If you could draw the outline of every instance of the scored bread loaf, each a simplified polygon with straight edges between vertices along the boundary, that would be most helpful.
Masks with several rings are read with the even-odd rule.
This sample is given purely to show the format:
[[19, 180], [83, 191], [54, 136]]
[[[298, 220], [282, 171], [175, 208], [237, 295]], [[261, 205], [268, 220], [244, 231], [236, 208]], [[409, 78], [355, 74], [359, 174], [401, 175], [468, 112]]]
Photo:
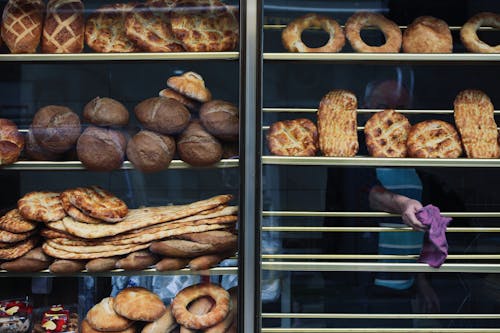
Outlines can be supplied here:
[[35, 53], [40, 41], [42, 32], [44, 4], [42, 0], [9, 0], [4, 9], [1, 28], [1, 36], [11, 53]]
[[79, 53], [83, 50], [84, 44], [84, 39], [85, 23], [83, 14], [84, 10], [83, 2], [79, 0], [49, 0], [47, 7], [47, 12], [44, 23], [42, 39], [42, 53]]

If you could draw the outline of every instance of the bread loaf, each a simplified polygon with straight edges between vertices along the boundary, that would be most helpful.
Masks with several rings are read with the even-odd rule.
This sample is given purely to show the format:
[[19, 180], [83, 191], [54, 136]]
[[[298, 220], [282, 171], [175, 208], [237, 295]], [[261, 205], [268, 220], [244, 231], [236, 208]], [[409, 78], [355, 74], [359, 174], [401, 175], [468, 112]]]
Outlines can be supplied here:
[[103, 97], [104, 98], [96, 97], [84, 106], [83, 118], [90, 123], [99, 126], [107, 126], [118, 127], [127, 126], [129, 119], [129, 112], [122, 103], [111, 98]]
[[175, 152], [175, 142], [172, 137], [149, 131], [141, 131], [134, 136], [128, 143], [126, 152], [128, 158], [136, 168], [144, 172], [155, 172], [163, 170], [167, 168], [172, 160]]
[[9, 0], [4, 9], [1, 28], [1, 36], [11, 53], [35, 53], [41, 38], [43, 19], [44, 4], [42, 0]]
[[193, 120], [180, 136], [177, 143], [177, 148], [180, 158], [187, 163], [194, 166], [206, 166], [213, 165], [222, 159], [222, 147], [218, 140], [209, 133], [203, 128], [198, 120]]
[[33, 119], [32, 127], [34, 136], [38, 143], [44, 148], [55, 153], [61, 153], [70, 149], [76, 142], [80, 134], [81, 126], [78, 115], [68, 108], [63, 106], [49, 105], [38, 110]]
[[140, 251], [132, 252], [124, 258], [117, 261], [115, 267], [120, 268], [126, 270], [142, 270], [150, 266], [155, 264], [158, 260], [158, 258], [150, 252], [146, 250], [142, 250]]
[[84, 10], [83, 2], [79, 0], [49, 0], [47, 7], [47, 11], [44, 23], [42, 39], [42, 53], [79, 53], [83, 50], [84, 42], [84, 37], [85, 23], [83, 14]]
[[160, 97], [172, 98], [178, 101], [188, 108], [190, 111], [195, 112], [199, 110], [200, 104], [199, 102], [188, 97], [172, 89], [168, 88], [167, 88], [160, 91], [159, 94]]
[[63, 156], [60, 154], [54, 153], [46, 149], [39, 145], [33, 134], [33, 130], [31, 125], [26, 135], [25, 144], [25, 152], [27, 156], [32, 160], [43, 161], [53, 161], [60, 160]]
[[229, 102], [220, 100], [213, 100], [202, 105], [199, 112], [201, 121], [206, 130], [216, 137], [222, 140], [231, 141], [235, 141], [238, 139], [239, 129], [239, 112], [237, 106]]
[[153, 97], [143, 101], [136, 106], [134, 110], [136, 116], [143, 126], [147, 129], [164, 134], [176, 134], [182, 131], [188, 125], [190, 118], [190, 113], [183, 104], [174, 99], [161, 97]]
[[118, 169], [122, 166], [124, 158], [126, 146], [126, 140], [123, 134], [116, 130], [100, 128], [93, 126], [91, 126], [84, 131], [77, 141], [77, 150], [78, 158], [87, 169], [98, 171], [110, 171]]
[[17, 127], [15, 123], [7, 119], [0, 118], [0, 165], [4, 165], [11, 164], [16, 162], [24, 146], [24, 137], [19, 132]]

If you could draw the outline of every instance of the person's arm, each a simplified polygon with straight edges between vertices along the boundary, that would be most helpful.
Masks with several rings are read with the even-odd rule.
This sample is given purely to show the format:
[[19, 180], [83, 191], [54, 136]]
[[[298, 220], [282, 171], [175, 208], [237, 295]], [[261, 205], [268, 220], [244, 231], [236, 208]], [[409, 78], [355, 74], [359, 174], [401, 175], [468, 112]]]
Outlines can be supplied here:
[[401, 214], [403, 222], [415, 230], [424, 231], [428, 228], [425, 226], [416, 218], [415, 213], [422, 208], [422, 204], [418, 201], [392, 192], [379, 185], [376, 185], [371, 188], [369, 195], [369, 204], [372, 209], [397, 214]]

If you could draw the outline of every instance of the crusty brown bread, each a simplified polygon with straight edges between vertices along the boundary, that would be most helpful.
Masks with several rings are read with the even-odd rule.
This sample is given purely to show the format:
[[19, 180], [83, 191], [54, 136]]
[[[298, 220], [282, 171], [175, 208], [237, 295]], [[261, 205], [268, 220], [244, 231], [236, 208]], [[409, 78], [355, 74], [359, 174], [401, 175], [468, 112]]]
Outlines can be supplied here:
[[364, 130], [366, 143], [370, 156], [379, 157], [406, 157], [407, 153], [407, 148], [406, 143], [409, 131], [411, 126], [407, 118], [403, 115], [390, 109], [375, 113], [366, 123]]
[[129, 113], [123, 104], [116, 100], [106, 97], [96, 97], [86, 104], [84, 108], [83, 117], [89, 123], [99, 126], [122, 127], [127, 125], [129, 120]]
[[199, 117], [205, 129], [210, 133], [221, 140], [230, 141], [237, 141], [239, 132], [239, 111], [237, 106], [230, 102], [219, 100], [213, 100], [202, 105], [199, 111]]
[[8, 119], [0, 118], [0, 165], [4, 165], [11, 164], [17, 161], [24, 146], [25, 142], [24, 137], [19, 133], [18, 128], [15, 123]]
[[271, 153], [275, 155], [290, 156], [315, 156], [318, 149], [318, 132], [315, 124], [311, 121], [304, 118], [299, 119], [279, 121], [272, 124], [266, 137], [268, 147]]
[[126, 152], [128, 158], [134, 166], [136, 168], [144, 172], [155, 172], [167, 169], [174, 156], [176, 148], [174, 139], [170, 136], [160, 134], [150, 131], [143, 130], [136, 134], [128, 143]]
[[188, 124], [191, 117], [189, 112], [185, 106], [176, 100], [170, 98], [160, 97], [152, 97], [141, 102], [133, 109], [137, 118], [146, 129], [169, 135], [176, 134], [185, 129]]
[[178, 139], [177, 144], [177, 150], [181, 159], [187, 163], [194, 166], [207, 166], [212, 165], [220, 161], [222, 157], [222, 147], [219, 141], [204, 129], [199, 121], [200, 120], [193, 120], [181, 134]]
[[110, 171], [120, 169], [123, 163], [127, 143], [125, 137], [120, 131], [116, 130], [90, 126], [81, 134], [77, 142], [77, 152], [78, 158], [87, 169], [97, 171]]
[[426, 158], [458, 158], [462, 153], [462, 147], [460, 139], [456, 130], [451, 124], [440, 120], [426, 120], [412, 126], [408, 135], [407, 145], [409, 157]]
[[84, 44], [84, 38], [85, 22], [83, 13], [84, 7], [82, 0], [48, 0], [46, 15], [44, 22], [42, 41], [42, 53], [79, 53], [83, 50]]
[[44, 4], [42, 0], [9, 0], [3, 11], [1, 30], [1, 35], [3, 40], [9, 49], [11, 53], [35, 53], [40, 41], [42, 32]]

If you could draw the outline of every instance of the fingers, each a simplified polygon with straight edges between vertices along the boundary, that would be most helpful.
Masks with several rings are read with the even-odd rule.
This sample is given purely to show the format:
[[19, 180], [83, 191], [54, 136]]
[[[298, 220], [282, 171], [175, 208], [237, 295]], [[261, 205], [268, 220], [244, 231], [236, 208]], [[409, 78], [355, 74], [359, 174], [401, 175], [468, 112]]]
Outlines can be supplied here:
[[413, 228], [413, 230], [420, 231], [426, 231], [428, 228], [420, 222], [417, 218], [415, 214], [415, 212], [409, 211], [405, 211], [402, 215], [403, 222], [407, 225]]

